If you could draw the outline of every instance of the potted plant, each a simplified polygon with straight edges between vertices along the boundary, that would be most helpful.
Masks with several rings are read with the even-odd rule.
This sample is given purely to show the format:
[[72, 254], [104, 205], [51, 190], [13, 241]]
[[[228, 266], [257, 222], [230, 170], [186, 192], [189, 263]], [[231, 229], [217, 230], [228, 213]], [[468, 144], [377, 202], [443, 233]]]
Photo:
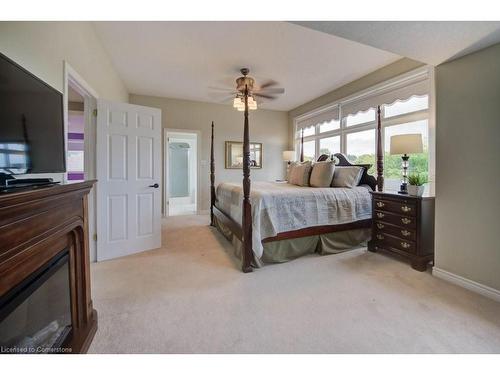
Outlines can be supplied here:
[[410, 174], [408, 178], [408, 194], [414, 196], [422, 196], [424, 191], [424, 184], [428, 182], [426, 176], [418, 174]]

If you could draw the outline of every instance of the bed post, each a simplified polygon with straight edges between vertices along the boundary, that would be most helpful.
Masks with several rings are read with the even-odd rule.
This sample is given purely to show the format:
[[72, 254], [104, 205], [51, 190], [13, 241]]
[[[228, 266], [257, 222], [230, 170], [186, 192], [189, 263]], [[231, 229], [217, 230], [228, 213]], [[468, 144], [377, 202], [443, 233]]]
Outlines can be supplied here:
[[377, 108], [377, 147], [376, 151], [377, 175], [377, 190], [382, 191], [384, 186], [383, 167], [383, 158], [384, 160], [383, 153], [382, 145], [381, 122], [381, 110], [380, 105]]
[[300, 162], [304, 162], [304, 130], [302, 127], [301, 131], [301, 135], [300, 154]]
[[250, 178], [250, 147], [249, 132], [248, 109], [248, 87], [245, 85], [244, 100], [245, 98], [244, 123], [243, 146], [243, 201], [242, 224], [242, 237], [243, 241], [242, 256], [242, 271], [246, 273], [252, 271], [253, 250], [252, 247], [252, 223], [250, 197], [250, 189], [251, 185]]
[[212, 120], [211, 127], [211, 143], [210, 166], [210, 191], [211, 195], [210, 204], [210, 225], [214, 227], [214, 217], [213, 208], [215, 204], [215, 170], [214, 147], [214, 123]]

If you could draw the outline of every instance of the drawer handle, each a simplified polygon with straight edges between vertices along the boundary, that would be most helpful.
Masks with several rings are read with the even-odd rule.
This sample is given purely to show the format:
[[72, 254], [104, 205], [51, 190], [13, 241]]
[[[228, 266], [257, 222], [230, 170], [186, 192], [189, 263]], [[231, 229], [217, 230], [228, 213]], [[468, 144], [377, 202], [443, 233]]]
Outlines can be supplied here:
[[406, 230], [401, 230], [401, 234], [404, 236], [408, 236], [412, 233], [410, 232], [409, 231], [405, 229]]
[[411, 220], [407, 218], [402, 218], [401, 220], [403, 224], [410, 224], [411, 222]]
[[377, 239], [382, 240], [385, 238], [383, 235], [378, 234], [376, 235]]
[[401, 246], [406, 249], [410, 247], [411, 245], [409, 243], [405, 242], [401, 242]]
[[377, 217], [380, 218], [384, 218], [385, 214], [383, 213], [379, 213], [381, 212], [377, 213]]
[[382, 229], [386, 226], [385, 225], [380, 223], [375, 224], [377, 225], [377, 228]]
[[384, 202], [380, 202], [380, 201], [376, 203], [379, 208], [380, 206], [380, 208], [385, 206], [385, 203]]
[[402, 206], [401, 205], [401, 210], [404, 212], [409, 212], [411, 211], [411, 207], [406, 206], [406, 205]]

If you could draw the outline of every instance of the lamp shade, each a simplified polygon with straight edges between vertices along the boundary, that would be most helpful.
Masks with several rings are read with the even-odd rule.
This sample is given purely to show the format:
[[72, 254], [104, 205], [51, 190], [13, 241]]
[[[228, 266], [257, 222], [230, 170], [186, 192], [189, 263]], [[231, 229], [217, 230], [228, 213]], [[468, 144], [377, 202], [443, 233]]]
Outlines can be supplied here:
[[390, 154], [393, 155], [408, 154], [423, 153], [423, 147], [422, 138], [421, 134], [404, 134], [402, 135], [396, 135], [391, 137], [390, 142]]
[[295, 151], [291, 150], [293, 151], [288, 150], [290, 151], [283, 151], [283, 160], [286, 161], [294, 161], [295, 159]]

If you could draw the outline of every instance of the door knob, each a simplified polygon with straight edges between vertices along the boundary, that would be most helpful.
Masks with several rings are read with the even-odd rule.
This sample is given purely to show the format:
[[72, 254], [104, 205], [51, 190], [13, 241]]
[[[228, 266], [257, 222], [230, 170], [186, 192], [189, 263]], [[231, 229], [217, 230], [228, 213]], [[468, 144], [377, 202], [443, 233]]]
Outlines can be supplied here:
[[159, 184], [157, 183], [156, 183], [152, 185], [148, 185], [150, 186], [148, 187], [159, 188]]

